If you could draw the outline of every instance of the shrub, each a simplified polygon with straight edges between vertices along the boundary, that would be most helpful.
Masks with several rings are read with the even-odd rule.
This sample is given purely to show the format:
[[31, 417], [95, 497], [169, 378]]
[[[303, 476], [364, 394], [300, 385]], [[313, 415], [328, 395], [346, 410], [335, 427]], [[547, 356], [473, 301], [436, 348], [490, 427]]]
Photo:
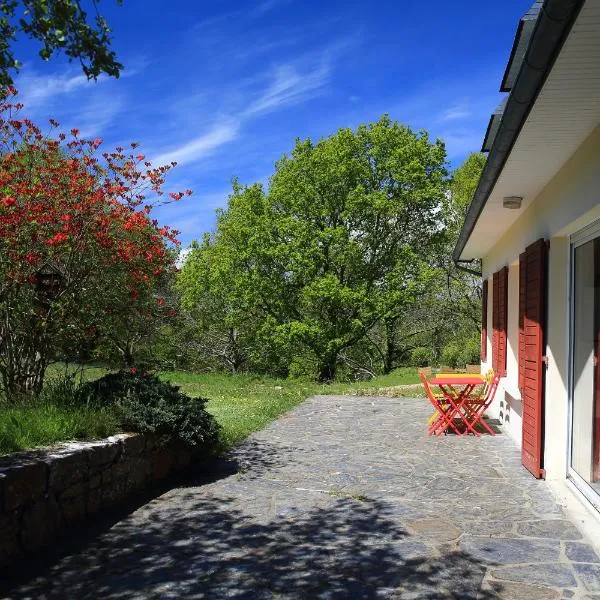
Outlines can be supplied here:
[[462, 364], [479, 364], [480, 360], [480, 343], [478, 339], [469, 339], [464, 345], [461, 355], [461, 360]]
[[313, 381], [317, 379], [317, 365], [314, 359], [304, 354], [293, 356], [290, 363], [289, 362], [288, 376], [293, 379], [297, 379], [307, 381]]
[[455, 368], [460, 366], [464, 366], [464, 363], [461, 365], [461, 356], [462, 350], [461, 346], [456, 343], [451, 343], [443, 348], [441, 355], [441, 363], [450, 367]]
[[89, 403], [99, 406], [114, 406], [123, 428], [135, 432], [156, 434], [166, 441], [177, 440], [190, 447], [214, 450], [219, 446], [219, 425], [205, 409], [206, 400], [202, 398], [192, 398], [180, 392], [178, 387], [162, 381], [156, 376], [144, 373], [123, 371], [109, 374], [95, 381], [84, 384], [81, 388], [81, 398]]
[[418, 347], [413, 349], [410, 355], [410, 366], [417, 367], [425, 367], [430, 365], [433, 357], [432, 351], [428, 348], [424, 347]]

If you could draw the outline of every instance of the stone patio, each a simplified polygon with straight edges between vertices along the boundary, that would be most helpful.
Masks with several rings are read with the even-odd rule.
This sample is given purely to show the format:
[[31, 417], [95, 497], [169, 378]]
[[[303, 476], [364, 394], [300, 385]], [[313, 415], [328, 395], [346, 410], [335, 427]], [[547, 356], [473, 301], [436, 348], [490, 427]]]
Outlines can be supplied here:
[[0, 594], [2, 598], [311, 598], [520, 599], [533, 600], [571, 598], [600, 599], [600, 559], [554, 500], [545, 482], [534, 480], [520, 465], [520, 453], [506, 436], [428, 438], [424, 432], [430, 409], [426, 400], [352, 397], [315, 397], [253, 436], [230, 456], [236, 468], [208, 481], [188, 482], [152, 500], [55, 563], [38, 565], [31, 573], [14, 574]]

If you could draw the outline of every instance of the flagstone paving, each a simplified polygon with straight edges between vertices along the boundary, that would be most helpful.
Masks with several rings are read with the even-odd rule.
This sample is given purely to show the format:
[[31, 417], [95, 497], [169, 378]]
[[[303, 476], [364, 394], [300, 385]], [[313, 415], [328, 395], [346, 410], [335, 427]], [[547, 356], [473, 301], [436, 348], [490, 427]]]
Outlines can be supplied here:
[[26, 582], [15, 580], [4, 593], [7, 598], [272, 598], [530, 599], [600, 599], [600, 558], [556, 503], [546, 483], [532, 478], [520, 465], [520, 454], [507, 435], [429, 438], [424, 431], [429, 408], [425, 400], [394, 398], [314, 397], [252, 437], [231, 454], [237, 469], [207, 482], [187, 483], [155, 498], [82, 547], [40, 570]]

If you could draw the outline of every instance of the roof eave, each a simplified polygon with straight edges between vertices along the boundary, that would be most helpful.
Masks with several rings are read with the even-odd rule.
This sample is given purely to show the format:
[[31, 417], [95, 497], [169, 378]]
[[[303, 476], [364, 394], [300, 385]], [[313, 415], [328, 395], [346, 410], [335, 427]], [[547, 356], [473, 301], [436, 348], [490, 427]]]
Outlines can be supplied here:
[[462, 253], [518, 136], [527, 117], [585, 0], [545, 0], [542, 7], [519, 73], [507, 101], [503, 116], [466, 217], [453, 253], [454, 262], [481, 256], [463, 257]]

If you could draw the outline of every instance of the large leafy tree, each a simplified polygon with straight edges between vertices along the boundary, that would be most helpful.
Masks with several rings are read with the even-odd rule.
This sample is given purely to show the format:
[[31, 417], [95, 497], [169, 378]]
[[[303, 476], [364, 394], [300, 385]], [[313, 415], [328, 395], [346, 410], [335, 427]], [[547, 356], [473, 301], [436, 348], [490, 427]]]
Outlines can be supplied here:
[[[165, 174], [170, 167], [154, 167], [140, 154], [135, 155], [135, 142], [130, 153], [121, 148], [100, 154], [101, 140], [83, 140], [75, 129], [68, 135], [59, 131], [52, 134], [59, 124], [51, 120], [50, 132], [44, 132], [30, 120], [19, 118], [20, 106], [6, 97], [0, 104], [0, 372], [5, 394], [39, 392], [47, 365], [58, 353], [81, 345], [82, 338], [125, 329], [141, 319], [151, 319], [153, 307], [162, 304], [155, 292], [157, 285], [167, 277], [174, 267], [169, 246], [177, 243], [175, 232], [150, 219], [152, 205], [145, 195], [150, 191], [160, 203]], [[168, 201], [180, 199], [184, 193], [171, 193]]]
[[[468, 209], [479, 181], [486, 159], [485, 155], [478, 153], [472, 153], [465, 160], [453, 173], [450, 186], [450, 192], [447, 196], [442, 215], [446, 229], [446, 243], [441, 262], [446, 275], [445, 282], [448, 312], [454, 317], [454, 321], [460, 321], [474, 336], [480, 332], [481, 316], [481, 286], [480, 277], [457, 268], [451, 259], [453, 250]], [[478, 265], [474, 264], [470, 270], [477, 271]]]
[[383, 116], [378, 122], [359, 126], [356, 131], [344, 129], [316, 143], [309, 140], [297, 141], [294, 150], [278, 162], [267, 193], [258, 185], [247, 187], [235, 186], [227, 209], [219, 217], [212, 251], [218, 256], [226, 256], [235, 284], [229, 291], [236, 299], [255, 306], [263, 315], [262, 332], [268, 327], [270, 340], [279, 345], [283, 353], [299, 351], [312, 355], [319, 380], [330, 380], [335, 376], [341, 353], [357, 344], [378, 323], [397, 314], [400, 308], [414, 300], [433, 272], [427, 261], [428, 250], [441, 234], [437, 216], [444, 197], [446, 174], [444, 145], [439, 141], [431, 142], [425, 132], [416, 132]]
[[193, 349], [199, 360], [204, 362], [206, 366], [214, 367], [235, 373], [247, 366], [252, 347], [251, 337], [256, 321], [253, 317], [256, 305], [252, 291], [244, 288], [245, 281], [239, 281], [243, 266], [238, 262], [232, 247], [222, 243], [215, 243], [214, 236], [206, 235], [201, 243], [195, 245], [182, 270], [178, 277], [178, 288], [181, 293], [181, 300], [185, 309], [194, 322]]
[[[13, 45], [20, 36], [25, 36], [40, 42], [39, 56], [44, 60], [49, 60], [56, 52], [63, 52], [71, 59], [77, 59], [87, 77], [95, 79], [102, 73], [118, 77], [122, 68], [110, 46], [110, 29], [106, 21], [98, 12], [98, 0], [0, 0], [0, 86], [8, 86], [12, 84], [11, 72], [20, 69], [20, 63], [13, 53]], [[122, 4], [122, 0], [117, 0], [118, 5]]]

